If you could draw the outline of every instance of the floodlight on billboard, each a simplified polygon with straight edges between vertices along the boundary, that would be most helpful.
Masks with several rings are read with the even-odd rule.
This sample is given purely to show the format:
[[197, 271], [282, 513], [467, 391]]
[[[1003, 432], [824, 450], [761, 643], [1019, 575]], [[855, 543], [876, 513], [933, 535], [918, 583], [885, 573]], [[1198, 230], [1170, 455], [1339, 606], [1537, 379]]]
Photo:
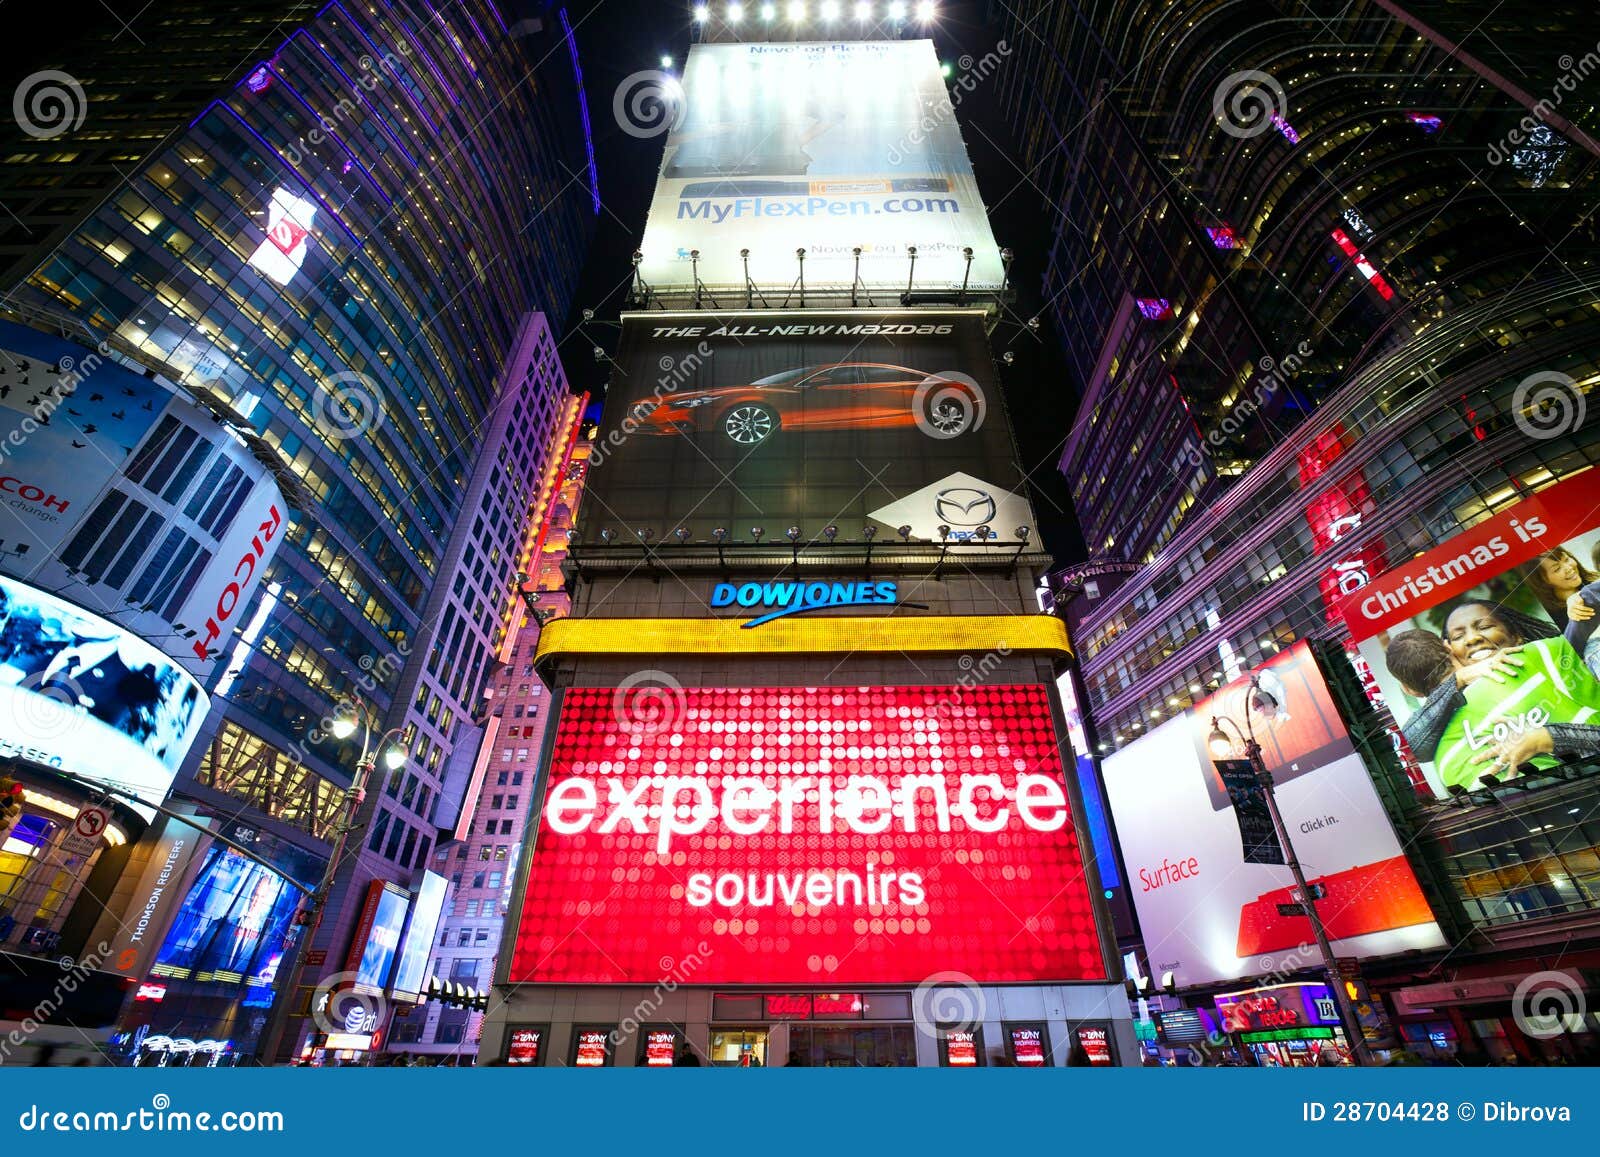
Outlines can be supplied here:
[[1045, 687], [1026, 684], [967, 687], [684, 688], [681, 707], [662, 727], [640, 727], [626, 688], [572, 688], [565, 693], [509, 971], [510, 982], [654, 982], [672, 962], [695, 957], [695, 983], [916, 983], [939, 971], [957, 970], [983, 983], [1102, 980], [1106, 974]]
[[618, 107], [625, 129], [638, 135], [670, 129], [641, 248], [640, 275], [658, 289], [698, 278], [710, 285], [789, 285], [798, 280], [797, 250], [804, 250], [805, 285], [905, 289], [913, 276], [916, 289], [998, 290], [1006, 275], [931, 40], [712, 44], [692, 46], [671, 116], [656, 116], [643, 128], [631, 120], [633, 106]]
[[1442, 934], [1309, 648], [1302, 642], [1256, 670], [1262, 692], [1254, 693], [1246, 675], [1103, 760], [1103, 774], [1153, 974], [1172, 972], [1179, 987], [1322, 965], [1290, 868], [1276, 856], [1252, 854], [1259, 832], [1250, 816], [1240, 814], [1211, 741], [1214, 719], [1230, 719], [1229, 735], [1254, 732], [1274, 783], [1276, 797], [1336, 954], [1363, 958], [1442, 945]]

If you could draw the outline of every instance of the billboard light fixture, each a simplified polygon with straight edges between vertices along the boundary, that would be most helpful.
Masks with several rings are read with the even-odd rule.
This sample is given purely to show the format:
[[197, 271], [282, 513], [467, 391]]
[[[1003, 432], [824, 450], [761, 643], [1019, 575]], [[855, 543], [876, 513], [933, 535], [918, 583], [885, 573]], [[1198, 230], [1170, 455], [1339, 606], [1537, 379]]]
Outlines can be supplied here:
[[693, 10], [693, 18], [696, 23], [705, 23], [709, 18], [709, 10], [707, 5], [703, 4], [697, 4]]
[[776, 16], [776, 6], [772, 3], [764, 3], [761, 9], [761, 17], [763, 21], [771, 22]]
[[930, 0], [921, 0], [917, 8], [917, 13], [918, 19], [924, 22], [932, 21], [935, 17], [936, 13], [936, 5]]
[[789, 17], [792, 22], [798, 23], [803, 22], [806, 18], [807, 12], [805, 3], [796, 0], [796, 2], [790, 4], [789, 11]]
[[861, 0], [855, 6], [855, 14], [857, 19], [864, 22], [870, 20], [871, 16], [871, 4], [865, 0]]
[[663, 55], [660, 59], [660, 67], [664, 70], [671, 70], [674, 65], [673, 57], [669, 55]]
[[839, 5], [837, 0], [823, 0], [820, 6], [820, 14], [822, 21], [829, 22], [836, 20], [839, 15]]
[[737, 23], [743, 18], [743, 5], [739, 3], [729, 3], [726, 9], [726, 19], [729, 24]]
[[894, 0], [887, 7], [888, 18], [892, 21], [901, 21], [905, 18], [906, 12], [906, 5], [900, 0]]

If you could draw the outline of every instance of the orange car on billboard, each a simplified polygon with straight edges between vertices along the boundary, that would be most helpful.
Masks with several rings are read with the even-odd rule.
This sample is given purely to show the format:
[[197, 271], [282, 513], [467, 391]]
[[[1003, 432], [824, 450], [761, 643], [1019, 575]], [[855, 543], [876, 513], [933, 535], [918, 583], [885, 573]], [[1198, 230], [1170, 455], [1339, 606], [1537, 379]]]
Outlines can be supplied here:
[[757, 447], [781, 430], [891, 428], [918, 425], [918, 410], [926, 410], [920, 419], [940, 435], [954, 436], [974, 427], [973, 414], [982, 412], [983, 402], [975, 387], [954, 377], [948, 378], [901, 366], [864, 362], [841, 362], [801, 367], [772, 374], [748, 383], [687, 392], [682, 395], [641, 401], [630, 412], [641, 433], [664, 435], [715, 434], [740, 446]]

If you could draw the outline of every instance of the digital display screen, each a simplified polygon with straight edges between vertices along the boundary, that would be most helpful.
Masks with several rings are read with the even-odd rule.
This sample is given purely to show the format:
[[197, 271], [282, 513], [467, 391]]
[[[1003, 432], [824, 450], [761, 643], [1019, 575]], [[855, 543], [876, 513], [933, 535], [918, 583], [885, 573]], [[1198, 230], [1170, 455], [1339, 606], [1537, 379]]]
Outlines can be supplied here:
[[746, 528], [764, 525], [772, 535], [793, 522], [813, 536], [826, 524], [872, 525], [881, 540], [892, 540], [897, 527], [907, 526], [913, 542], [942, 542], [941, 524], [958, 553], [986, 525], [998, 541], [1014, 541], [1016, 526], [1034, 526], [981, 316], [968, 313], [784, 314], [762, 311], [758, 316], [696, 313], [688, 319], [627, 316], [579, 517], [581, 543], [600, 543], [603, 529], [633, 541], [636, 532], [650, 528], [663, 541], [680, 524], [689, 531], [688, 543], [712, 544], [714, 528], [731, 529], [728, 546], [751, 541]]
[[355, 933], [347, 967], [356, 974], [352, 987], [358, 992], [375, 995], [383, 990], [394, 963], [410, 900], [410, 893], [389, 882], [374, 879], [369, 886], [368, 897]]
[[419, 886], [392, 987], [396, 994], [419, 994], [427, 980], [426, 973], [448, 887], [446, 879], [428, 870]]
[[506, 1060], [507, 1065], [536, 1065], [540, 1063], [545, 1030], [541, 1028], [515, 1028], [510, 1031]]
[[1043, 1067], [1047, 1065], [1043, 1028], [1038, 1026], [1015, 1026], [1009, 1029], [1013, 1063], [1019, 1067]]
[[[150, 971], [157, 976], [203, 982], [246, 985], [264, 992], [274, 984], [285, 935], [302, 896], [283, 875], [221, 843], [213, 843], [205, 850], [202, 865], [176, 914]], [[315, 878], [320, 868], [314, 857], [258, 837], [254, 851], [281, 864], [302, 884]]]
[[[1593, 757], [1600, 743], [1588, 738], [1600, 713], [1600, 515], [1595, 514], [1595, 480], [1586, 474], [1539, 492], [1354, 591], [1341, 606], [1370, 677], [1367, 693], [1390, 712], [1423, 776], [1418, 793], [1442, 799], [1477, 790], [1487, 774], [1501, 781], [1549, 771], [1565, 759]], [[1579, 727], [1558, 750], [1550, 727]]]
[[1075, 1030], [1078, 1042], [1082, 1047], [1092, 1066], [1110, 1066], [1114, 1063], [1111, 1051], [1108, 1031], [1101, 1027], [1079, 1026]]
[[680, 1034], [674, 1030], [667, 1029], [647, 1030], [645, 1038], [645, 1063], [647, 1067], [670, 1067], [674, 1065]]
[[[120, 788], [147, 804], [161, 804], [209, 709], [209, 701], [189, 674], [155, 647], [76, 605], [14, 580], [0, 576], [0, 715], [10, 723], [0, 735], [0, 756], [25, 759]], [[135, 805], [149, 819], [157, 813]]]
[[[1303, 643], [1283, 651], [1254, 672], [1259, 691], [1244, 674], [1103, 760], [1102, 769], [1149, 958], [1172, 972], [1179, 987], [1274, 972], [1282, 953], [1316, 943], [1310, 920], [1299, 903], [1294, 876], [1280, 856], [1262, 855], [1260, 816], [1236, 808], [1216, 764], [1246, 760], [1246, 737], [1254, 735], [1329, 937], [1342, 955], [1362, 957], [1440, 946], [1445, 941], [1360, 755], [1356, 752], [1310, 648]], [[1216, 748], [1212, 747], [1213, 728], [1223, 732]]]
[[608, 1031], [603, 1029], [583, 1029], [576, 1032], [574, 1064], [578, 1067], [604, 1067], [608, 1062]]
[[943, 1032], [941, 1037], [945, 1053], [946, 1064], [951, 1067], [975, 1067], [979, 1065], [978, 1037], [975, 1030], [961, 1030], [951, 1029]]
[[640, 718], [629, 689], [573, 688], [565, 692], [509, 970], [509, 982], [657, 983], [665, 967], [696, 983], [917, 983], [940, 970], [958, 970], [983, 983], [1095, 980], [1105, 975], [1084, 868], [1072, 822], [1045, 686], [987, 685], [966, 689], [957, 705], [947, 687], [685, 688], [670, 724], [630, 730], [623, 723]]

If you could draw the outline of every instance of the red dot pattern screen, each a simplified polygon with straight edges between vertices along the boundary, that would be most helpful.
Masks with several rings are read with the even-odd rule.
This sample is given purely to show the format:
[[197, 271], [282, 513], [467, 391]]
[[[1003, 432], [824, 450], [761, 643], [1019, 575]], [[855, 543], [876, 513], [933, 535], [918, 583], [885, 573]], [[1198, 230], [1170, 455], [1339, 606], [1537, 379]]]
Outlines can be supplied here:
[[510, 981], [624, 983], [917, 983], [939, 972], [960, 972], [979, 982], [1053, 982], [1105, 978], [1085, 873], [1069, 811], [1046, 687], [1009, 685], [976, 687], [734, 688], [573, 688], [565, 692], [510, 970]]

